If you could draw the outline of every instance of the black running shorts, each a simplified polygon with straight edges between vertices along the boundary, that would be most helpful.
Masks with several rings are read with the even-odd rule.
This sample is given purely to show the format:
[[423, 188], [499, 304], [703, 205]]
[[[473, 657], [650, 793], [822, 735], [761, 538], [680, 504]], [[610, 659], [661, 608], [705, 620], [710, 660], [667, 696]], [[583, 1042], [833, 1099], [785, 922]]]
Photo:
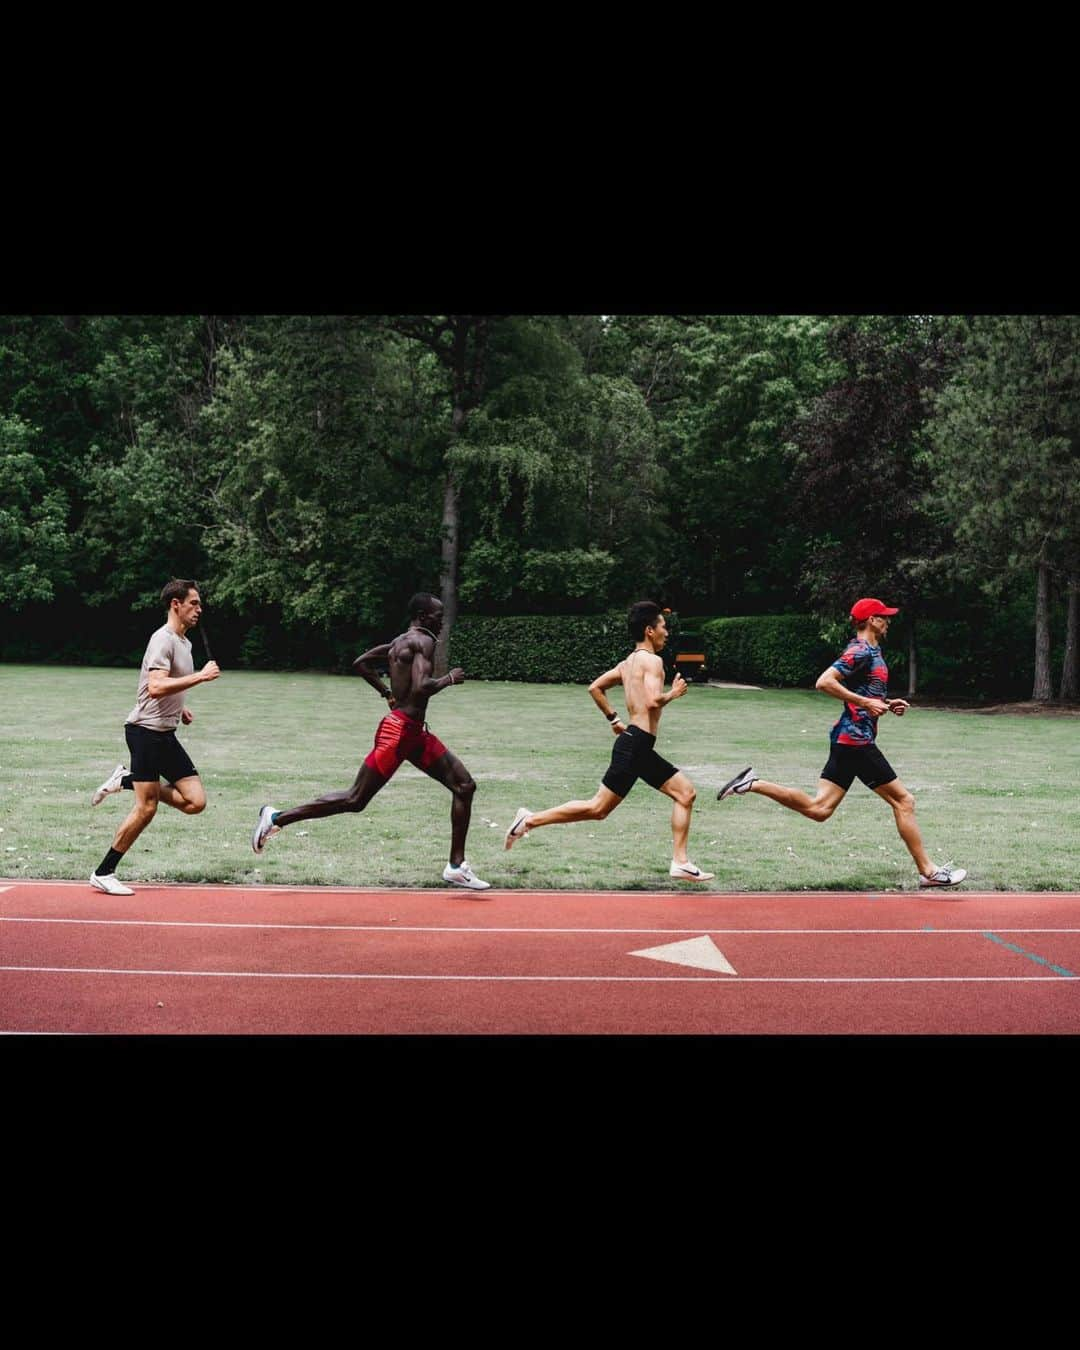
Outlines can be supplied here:
[[850, 746], [832, 744], [828, 762], [821, 772], [821, 777], [840, 786], [846, 791], [857, 776], [868, 788], [874, 789], [896, 779], [897, 775], [876, 745]]
[[656, 737], [631, 724], [626, 731], [618, 736], [613, 747], [610, 766], [602, 781], [603, 785], [620, 797], [625, 797], [639, 777], [657, 790], [679, 771], [676, 767], [658, 755], [654, 749]]
[[175, 731], [155, 731], [135, 724], [125, 723], [125, 736], [129, 748], [131, 777], [134, 782], [156, 782], [163, 777], [171, 785], [186, 777], [197, 776], [197, 771], [186, 751], [177, 739]]

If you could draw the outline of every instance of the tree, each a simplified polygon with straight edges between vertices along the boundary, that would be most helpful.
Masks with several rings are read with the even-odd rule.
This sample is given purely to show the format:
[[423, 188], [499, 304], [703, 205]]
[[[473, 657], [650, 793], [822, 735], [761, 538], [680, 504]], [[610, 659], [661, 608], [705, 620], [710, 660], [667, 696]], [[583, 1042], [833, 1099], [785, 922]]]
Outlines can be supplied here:
[[239, 609], [277, 614], [286, 626], [307, 624], [328, 633], [337, 628], [372, 633], [401, 618], [405, 600], [437, 558], [439, 502], [424, 486], [441, 465], [438, 372], [427, 353], [363, 320], [337, 316], [293, 316], [249, 323], [243, 341], [223, 352], [216, 394], [202, 411], [198, 431], [216, 475], [208, 487], [206, 545], [215, 580], [215, 594]]
[[463, 596], [492, 610], [598, 610], [634, 591], [655, 589], [659, 559], [667, 536], [665, 474], [657, 456], [655, 423], [639, 391], [631, 381], [597, 372], [586, 374], [574, 322], [521, 316], [504, 321], [493, 335], [487, 394], [453, 453], [461, 472], [470, 542], [463, 561]]
[[60, 488], [50, 486], [41, 459], [40, 432], [18, 416], [0, 416], [0, 601], [15, 610], [32, 601], [51, 601], [71, 579], [71, 544], [67, 529], [68, 499]]
[[934, 450], [930, 463], [934, 505], [953, 530], [961, 563], [992, 593], [999, 592], [1010, 578], [1034, 573], [1036, 584], [1033, 701], [1052, 699], [1050, 610], [1052, 576], [1069, 578], [1080, 544], [1080, 316], [978, 316], [970, 321], [965, 352], [955, 374], [938, 396], [931, 432]]
[[889, 321], [843, 322], [829, 333], [828, 349], [844, 375], [814, 399], [789, 430], [794, 453], [790, 507], [805, 539], [800, 581], [804, 591], [821, 617], [843, 614], [858, 595], [882, 595], [902, 609], [908, 636], [908, 693], [917, 692], [916, 618], [934, 592], [937, 564], [949, 551], [947, 539], [924, 508], [928, 475], [920, 455], [928, 409], [927, 395], [942, 384], [952, 347], [938, 326], [897, 319]]
[[484, 394], [489, 333], [494, 316], [480, 315], [416, 316], [385, 316], [387, 329], [421, 344], [433, 354], [448, 376], [450, 415], [442, 484], [441, 561], [440, 589], [445, 618], [436, 647], [435, 666], [438, 673], [446, 672], [449, 639], [458, 608], [458, 573], [460, 546], [460, 478], [452, 453], [465, 428], [469, 415], [480, 403]]
[[609, 323], [606, 338], [610, 371], [626, 372], [634, 381], [655, 421], [659, 456], [667, 474], [669, 543], [661, 570], [668, 595], [681, 607], [701, 606], [730, 613], [784, 608], [792, 603], [791, 580], [797, 561], [797, 531], [791, 528], [785, 508], [790, 479], [784, 449], [786, 427], [837, 372], [825, 349], [826, 320], [811, 316], [620, 316]]

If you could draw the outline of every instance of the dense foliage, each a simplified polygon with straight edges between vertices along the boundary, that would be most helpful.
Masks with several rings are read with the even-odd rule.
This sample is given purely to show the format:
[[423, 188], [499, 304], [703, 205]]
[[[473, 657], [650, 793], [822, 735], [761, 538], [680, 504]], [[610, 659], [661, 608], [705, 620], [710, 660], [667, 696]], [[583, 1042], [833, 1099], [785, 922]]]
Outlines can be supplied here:
[[[708, 618], [800, 615], [827, 642], [842, 637], [846, 607], [858, 594], [880, 595], [904, 608], [896, 661], [913, 689], [925, 674], [946, 680], [937, 645], [944, 624], [960, 669], [1049, 696], [1078, 696], [1080, 320], [1070, 317], [387, 315], [359, 316], [8, 316], [0, 319], [0, 597], [5, 603], [2, 658], [125, 662], [140, 648], [168, 576], [195, 576], [203, 588], [216, 656], [251, 666], [307, 665], [343, 669], [357, 648], [401, 629], [412, 591], [435, 590], [448, 606], [447, 640], [474, 674], [563, 667], [566, 678], [592, 678], [595, 628], [640, 597]], [[1020, 605], [1031, 618], [1001, 634], [1000, 660], [982, 660], [973, 616]], [[569, 643], [580, 619], [588, 671], [564, 643], [545, 660], [549, 619]], [[798, 684], [809, 675], [766, 651], [759, 664]], [[471, 621], [521, 619], [481, 630]]]

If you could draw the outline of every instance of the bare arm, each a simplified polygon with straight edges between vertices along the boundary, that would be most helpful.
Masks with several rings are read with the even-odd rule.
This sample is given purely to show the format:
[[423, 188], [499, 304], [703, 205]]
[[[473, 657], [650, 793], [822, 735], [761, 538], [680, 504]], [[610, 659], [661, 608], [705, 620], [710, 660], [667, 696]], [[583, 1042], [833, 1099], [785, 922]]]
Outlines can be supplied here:
[[651, 710], [665, 707], [669, 702], [684, 695], [688, 687], [682, 676], [677, 671], [672, 682], [672, 688], [668, 693], [663, 693], [664, 676], [663, 663], [659, 656], [655, 656], [643, 672], [643, 688], [646, 698], [647, 707]]
[[464, 671], [460, 668], [453, 668], [444, 676], [436, 678], [432, 676], [433, 664], [434, 644], [432, 644], [432, 656], [428, 655], [421, 640], [414, 652], [410, 676], [410, 697], [414, 699], [418, 697], [429, 698], [449, 686], [464, 683]]
[[611, 725], [617, 736], [625, 725], [620, 717], [612, 707], [605, 695], [605, 690], [622, 683], [621, 666], [617, 666], [598, 677], [589, 687], [589, 694]]
[[381, 659], [385, 659], [391, 647], [392, 643], [384, 643], [370, 649], [356, 658], [352, 664], [352, 669], [383, 697], [392, 703], [393, 699], [392, 691], [385, 687], [380, 676], [370, 663]]
[[158, 698], [181, 692], [198, 684], [216, 679], [221, 673], [216, 661], [208, 661], [201, 670], [188, 676], [170, 677], [161, 669], [153, 669], [148, 672], [147, 692], [151, 698]]

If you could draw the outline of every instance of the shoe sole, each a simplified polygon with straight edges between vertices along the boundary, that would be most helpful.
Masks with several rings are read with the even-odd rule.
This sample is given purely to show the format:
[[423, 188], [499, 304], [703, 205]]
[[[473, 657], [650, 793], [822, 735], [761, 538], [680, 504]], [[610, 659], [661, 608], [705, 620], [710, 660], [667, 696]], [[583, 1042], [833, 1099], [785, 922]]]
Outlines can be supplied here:
[[263, 814], [266, 810], [268, 806], [264, 806], [260, 811], [259, 817], [251, 838], [253, 851], [257, 854], [262, 852], [266, 841], [270, 836], [269, 831], [262, 835], [262, 826]]
[[752, 766], [749, 766], [727, 783], [718, 791], [717, 797], [717, 801], [725, 799], [727, 795], [734, 795], [734, 787], [745, 775], [751, 771]]

